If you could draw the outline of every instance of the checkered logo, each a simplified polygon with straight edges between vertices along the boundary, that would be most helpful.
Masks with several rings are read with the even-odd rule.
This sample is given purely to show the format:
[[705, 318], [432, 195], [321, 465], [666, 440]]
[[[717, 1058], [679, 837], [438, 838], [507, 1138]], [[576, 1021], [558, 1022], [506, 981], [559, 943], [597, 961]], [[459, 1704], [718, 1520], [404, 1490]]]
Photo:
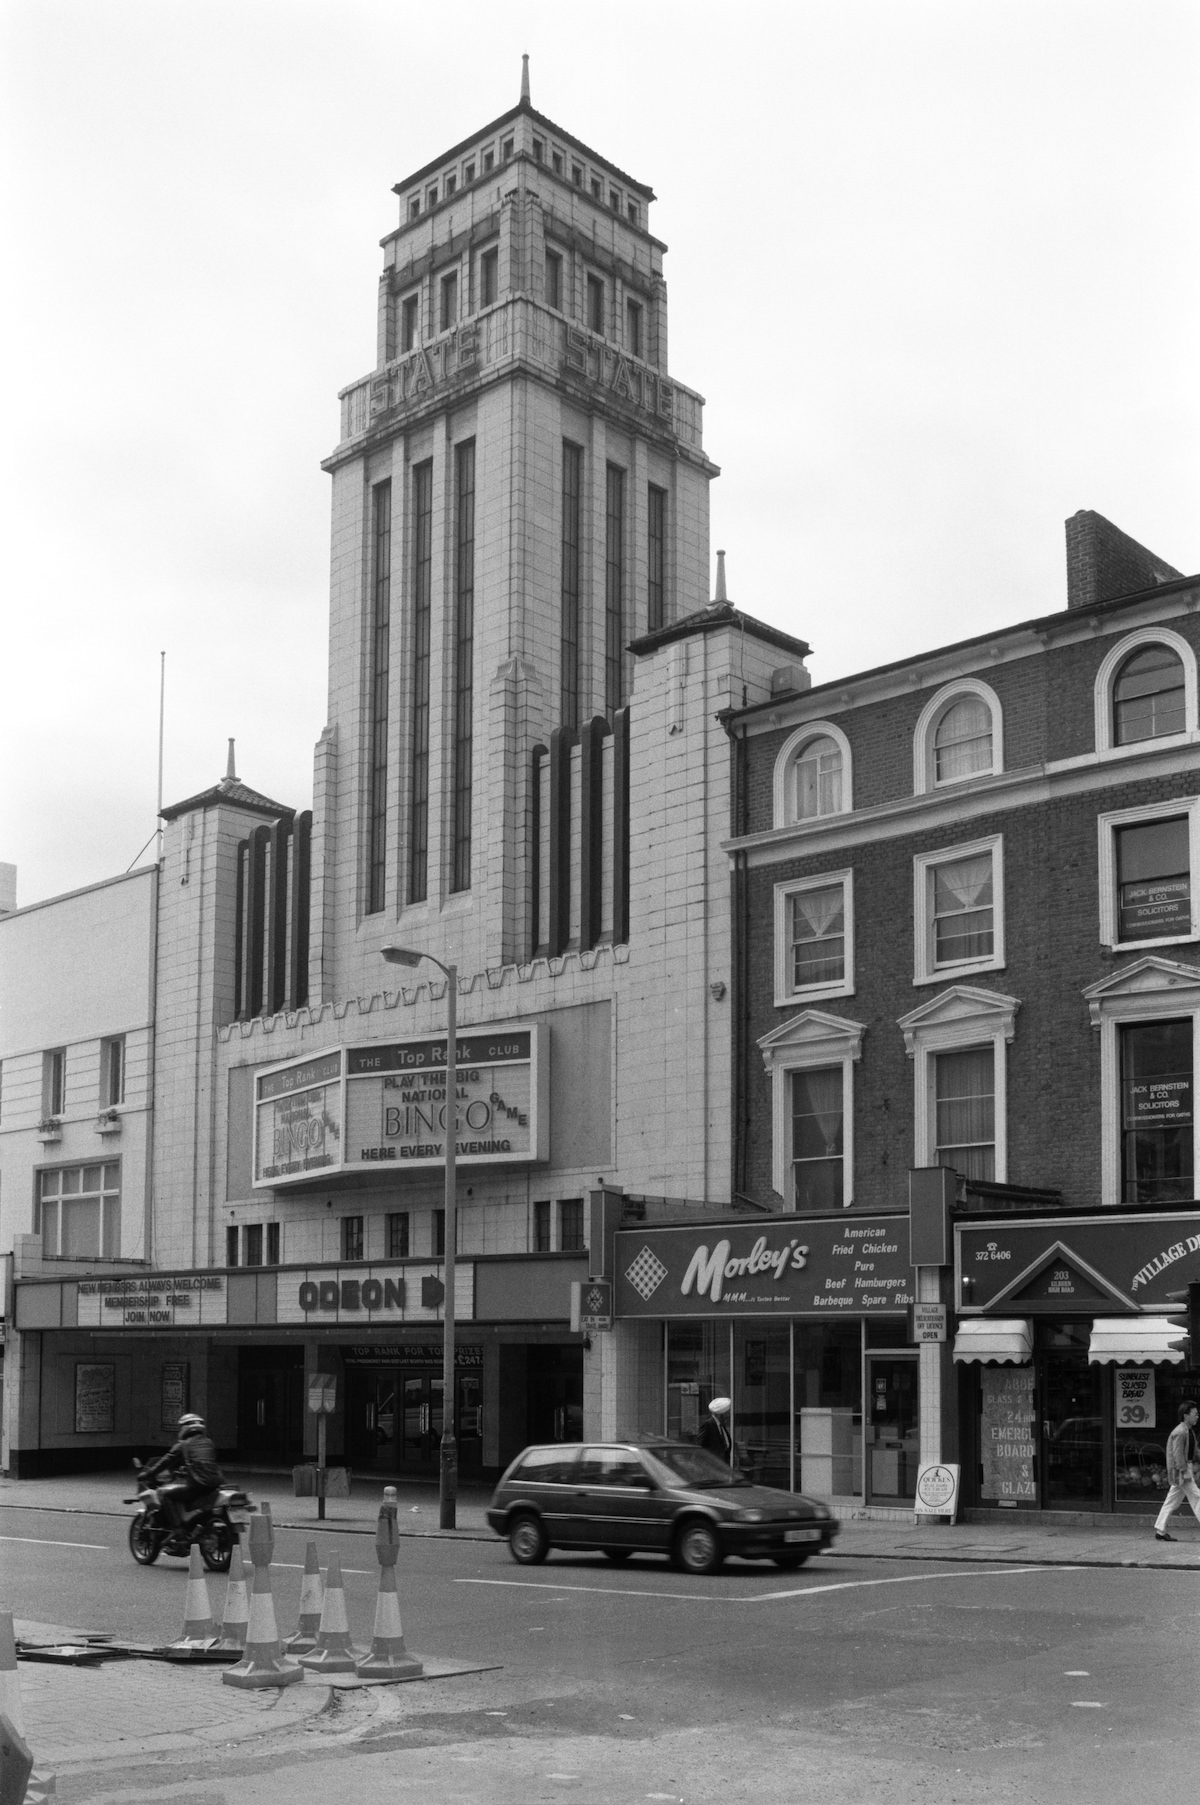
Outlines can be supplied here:
[[583, 1291], [583, 1314], [590, 1316], [603, 1316], [611, 1313], [611, 1303], [608, 1284], [591, 1284]]
[[648, 1300], [661, 1284], [669, 1271], [648, 1246], [644, 1246], [625, 1273], [628, 1281], [644, 1300]]

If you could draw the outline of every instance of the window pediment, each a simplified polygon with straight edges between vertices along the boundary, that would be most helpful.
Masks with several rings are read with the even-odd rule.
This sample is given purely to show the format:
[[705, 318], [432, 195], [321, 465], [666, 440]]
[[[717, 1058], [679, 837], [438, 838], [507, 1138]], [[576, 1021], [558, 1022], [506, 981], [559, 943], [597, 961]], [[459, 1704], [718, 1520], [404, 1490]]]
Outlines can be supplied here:
[[861, 1055], [861, 1042], [866, 1029], [864, 1024], [817, 1009], [809, 1009], [801, 1012], [757, 1041], [767, 1069], [799, 1062], [807, 1064], [815, 1060], [850, 1058], [857, 1061]]
[[919, 1043], [935, 1036], [939, 1041], [956, 1039], [959, 1033], [973, 1036], [1002, 1034], [1005, 1041], [1012, 1041], [1015, 1030], [1015, 1017], [1020, 1005], [1019, 999], [1001, 993], [970, 986], [952, 986], [918, 1008], [898, 1019], [909, 1056], [913, 1055]]
[[1086, 988], [1082, 993], [1088, 1002], [1093, 1025], [1098, 1025], [1107, 1004], [1119, 1004], [1127, 1000], [1167, 996], [1177, 999], [1189, 997], [1193, 1004], [1200, 999], [1200, 969], [1153, 955], [1148, 955], [1121, 969], [1112, 976]]

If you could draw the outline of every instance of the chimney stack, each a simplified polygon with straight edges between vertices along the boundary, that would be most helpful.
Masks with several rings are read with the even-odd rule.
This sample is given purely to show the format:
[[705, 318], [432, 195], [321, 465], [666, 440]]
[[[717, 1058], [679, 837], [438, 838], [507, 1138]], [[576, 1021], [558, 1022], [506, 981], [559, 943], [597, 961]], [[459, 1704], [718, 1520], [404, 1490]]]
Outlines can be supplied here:
[[1067, 575], [1068, 609], [1084, 608], [1143, 591], [1183, 575], [1093, 510], [1081, 510], [1066, 521]]

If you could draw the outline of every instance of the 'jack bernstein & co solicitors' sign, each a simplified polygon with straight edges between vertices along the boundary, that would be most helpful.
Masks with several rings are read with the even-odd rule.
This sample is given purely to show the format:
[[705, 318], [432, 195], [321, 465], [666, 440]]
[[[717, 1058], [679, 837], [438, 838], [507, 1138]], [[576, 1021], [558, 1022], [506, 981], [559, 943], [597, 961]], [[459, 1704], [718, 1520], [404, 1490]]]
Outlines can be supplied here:
[[[447, 1044], [444, 1036], [338, 1049], [261, 1072], [255, 1077], [255, 1185], [272, 1187], [343, 1171], [438, 1168], [443, 1164], [451, 1103], [447, 1096]], [[544, 1161], [548, 1148], [547, 1063], [543, 1055], [543, 1027], [512, 1029], [501, 1026], [457, 1035], [453, 1108], [457, 1160], [480, 1166]]]
[[659, 1317], [773, 1314], [819, 1317], [906, 1310], [915, 1300], [907, 1215], [848, 1219], [778, 1217], [749, 1224], [721, 1224], [618, 1232], [615, 1240], [615, 1313], [619, 1317]]

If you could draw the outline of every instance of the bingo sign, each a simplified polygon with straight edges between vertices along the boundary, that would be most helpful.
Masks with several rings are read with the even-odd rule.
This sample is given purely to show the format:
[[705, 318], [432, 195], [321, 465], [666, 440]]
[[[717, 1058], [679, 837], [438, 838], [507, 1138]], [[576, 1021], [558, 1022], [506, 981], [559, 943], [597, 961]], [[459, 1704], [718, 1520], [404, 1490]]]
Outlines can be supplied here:
[[1155, 1387], [1154, 1368], [1124, 1369], [1116, 1373], [1115, 1410], [1115, 1426], [1119, 1430], [1152, 1428], [1156, 1426]]
[[[447, 1046], [445, 1035], [395, 1043], [379, 1043], [341, 1048], [258, 1073], [255, 1097], [255, 1185], [275, 1187], [330, 1176], [336, 1172], [424, 1171], [443, 1167], [451, 1103], [447, 1096]], [[453, 1106], [457, 1161], [477, 1166], [527, 1164], [548, 1158], [548, 1069], [542, 1024], [512, 1028], [501, 1025], [460, 1033], [456, 1039], [456, 1067]]]

